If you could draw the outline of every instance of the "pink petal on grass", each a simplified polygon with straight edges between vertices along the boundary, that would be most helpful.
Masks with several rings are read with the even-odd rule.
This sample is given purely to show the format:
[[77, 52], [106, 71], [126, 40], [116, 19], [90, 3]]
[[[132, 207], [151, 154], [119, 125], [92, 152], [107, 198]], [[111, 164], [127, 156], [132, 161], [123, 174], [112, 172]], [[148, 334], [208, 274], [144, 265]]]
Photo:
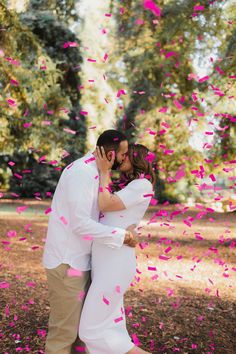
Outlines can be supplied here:
[[0, 287], [1, 289], [5, 289], [10, 287], [10, 284], [6, 282], [2, 281], [4, 282], [0, 282]]
[[7, 233], [7, 235], [9, 238], [16, 237], [17, 236], [17, 232], [14, 230], [9, 230]]
[[160, 255], [159, 258], [161, 260], [168, 260], [171, 258], [163, 255]]

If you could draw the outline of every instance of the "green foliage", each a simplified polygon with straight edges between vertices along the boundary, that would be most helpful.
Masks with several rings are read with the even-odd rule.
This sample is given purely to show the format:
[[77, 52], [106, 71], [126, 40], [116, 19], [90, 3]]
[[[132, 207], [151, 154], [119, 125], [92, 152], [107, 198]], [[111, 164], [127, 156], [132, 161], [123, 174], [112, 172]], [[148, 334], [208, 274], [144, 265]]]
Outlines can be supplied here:
[[[53, 193], [60, 175], [60, 170], [55, 169], [52, 165], [41, 163], [33, 157], [32, 153], [26, 153], [23, 152], [19, 153], [15, 153], [14, 158], [17, 168], [13, 167], [12, 170], [12, 176], [10, 179], [10, 190], [15, 193], [16, 193], [21, 197], [44, 197], [51, 195], [45, 193]], [[27, 170], [23, 169], [27, 165]], [[21, 178], [17, 177], [20, 176]]]
[[[68, 2], [69, 6], [63, 7], [60, 1], [55, 15], [54, 4], [43, 1], [29, 3], [29, 8], [20, 15], [3, 4], [0, 5], [0, 19], [2, 30], [0, 39], [1, 57], [1, 85], [2, 89], [0, 95], [2, 112], [1, 117], [0, 148], [2, 155], [11, 155], [12, 161], [18, 160], [15, 167], [25, 169], [32, 169], [31, 175], [23, 185], [26, 189], [21, 195], [33, 194], [33, 184], [35, 180], [35, 190], [40, 186], [44, 170], [51, 186], [55, 185], [56, 174], [46, 164], [39, 167], [36, 160], [37, 150], [49, 160], [54, 159], [60, 160], [66, 150], [68, 157], [63, 160], [62, 165], [81, 156], [85, 151], [86, 128], [84, 117], [80, 115], [80, 93], [78, 89], [80, 82], [77, 68], [82, 61], [79, 47], [67, 48], [62, 47], [65, 42], [79, 42], [75, 35], [67, 26], [75, 15], [71, 14], [73, 1]], [[26, 157], [19, 166], [19, 153]], [[11, 180], [11, 186], [14, 190], [14, 184]]]
[[[226, 20], [227, 16], [233, 17], [230, 9], [231, 0], [224, 4], [217, 2], [202, 1], [198, 4], [193, 0], [165, 1], [154, 2], [161, 8], [161, 17], [157, 17], [150, 11], [145, 9], [142, 2], [125, 0], [121, 3], [117, 1], [111, 1], [117, 24], [117, 39], [116, 58], [120, 64], [118, 70], [113, 72], [114, 82], [116, 77], [117, 85], [121, 85], [119, 70], [122, 67], [124, 73], [122, 79], [123, 87], [127, 88], [128, 94], [123, 100], [125, 111], [120, 118], [118, 126], [126, 129], [128, 136], [134, 140], [138, 137], [140, 142], [144, 141], [156, 152], [159, 169], [157, 176], [157, 184], [164, 185], [171, 195], [175, 195], [175, 191], [178, 187], [178, 183], [168, 182], [174, 179], [179, 170], [183, 170], [187, 181], [186, 190], [193, 184], [199, 182], [191, 170], [198, 170], [200, 165], [204, 165], [204, 154], [192, 148], [188, 142], [194, 130], [201, 129], [203, 133], [207, 123], [206, 111], [214, 113], [216, 99], [211, 98], [211, 91], [207, 82], [200, 82], [195, 71], [195, 61], [202, 67], [209, 67], [212, 84], [223, 78], [210, 66], [210, 56], [217, 56], [233, 56], [229, 63], [224, 60], [225, 80], [235, 66], [235, 44], [233, 26], [228, 24]], [[231, 133], [228, 135], [221, 131], [218, 140], [220, 148], [227, 150], [230, 157], [235, 151], [235, 144], [233, 140], [236, 134], [231, 121], [223, 119], [223, 125], [229, 124]], [[194, 12], [195, 5], [203, 5], [204, 11]], [[205, 168], [205, 175], [211, 171], [208, 164]], [[217, 112], [222, 112], [222, 99]], [[229, 105], [229, 100], [225, 95], [225, 105]], [[166, 189], [159, 189], [158, 193], [161, 198], [161, 192]], [[175, 103], [176, 99], [180, 104], [178, 108]], [[168, 125], [168, 129], [164, 128], [163, 124]], [[161, 112], [162, 107], [167, 109]], [[152, 138], [146, 138], [150, 134]], [[220, 64], [216, 62], [215, 67]], [[168, 150], [172, 151], [169, 155]]]

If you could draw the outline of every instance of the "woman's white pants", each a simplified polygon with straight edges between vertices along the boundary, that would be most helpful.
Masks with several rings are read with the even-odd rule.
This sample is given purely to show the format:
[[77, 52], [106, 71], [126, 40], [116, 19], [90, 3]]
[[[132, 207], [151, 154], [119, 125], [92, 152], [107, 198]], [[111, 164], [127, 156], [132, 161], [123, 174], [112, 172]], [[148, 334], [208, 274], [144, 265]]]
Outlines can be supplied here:
[[123, 301], [123, 296], [135, 275], [136, 269], [136, 264], [135, 249], [124, 245], [119, 249], [114, 249], [94, 241], [92, 248], [92, 282], [86, 297], [81, 315], [79, 329], [79, 338], [84, 341], [90, 354], [124, 354], [130, 350], [134, 345], [131, 340], [126, 328], [126, 322]]

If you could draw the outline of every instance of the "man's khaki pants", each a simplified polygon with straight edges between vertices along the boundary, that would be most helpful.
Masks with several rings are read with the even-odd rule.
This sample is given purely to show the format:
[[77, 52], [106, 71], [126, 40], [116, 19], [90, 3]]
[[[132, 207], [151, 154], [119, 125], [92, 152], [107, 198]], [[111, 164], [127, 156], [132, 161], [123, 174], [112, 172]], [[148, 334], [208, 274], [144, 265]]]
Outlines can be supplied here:
[[79, 322], [82, 309], [84, 296], [87, 292], [91, 282], [90, 271], [83, 271], [83, 276], [68, 276], [68, 269], [71, 267], [67, 264], [60, 264], [59, 266], [53, 269], [46, 269], [48, 284], [49, 294], [50, 312], [47, 338], [46, 343], [45, 354], [79, 354], [87, 352], [81, 348], [85, 348], [85, 344], [81, 341], [79, 339], [77, 335]]

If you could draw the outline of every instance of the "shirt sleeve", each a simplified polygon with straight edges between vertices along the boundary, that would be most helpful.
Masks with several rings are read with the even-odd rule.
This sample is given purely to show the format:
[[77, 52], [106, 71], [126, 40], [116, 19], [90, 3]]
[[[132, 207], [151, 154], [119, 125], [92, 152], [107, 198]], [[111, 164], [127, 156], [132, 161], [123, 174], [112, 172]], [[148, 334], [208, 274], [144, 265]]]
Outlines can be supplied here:
[[69, 204], [70, 222], [71, 231], [81, 237], [97, 240], [113, 248], [120, 248], [123, 244], [126, 230], [120, 228], [104, 225], [92, 219], [92, 207], [94, 202], [94, 198], [98, 197], [94, 195], [95, 175], [88, 166], [82, 167], [71, 174], [67, 177], [65, 182], [67, 195], [67, 199]]
[[151, 197], [154, 195], [153, 190], [153, 188], [151, 182], [145, 178], [141, 179], [137, 179], [130, 182], [126, 187], [119, 191], [115, 193], [122, 201], [125, 205], [126, 209], [148, 200], [150, 202]]

